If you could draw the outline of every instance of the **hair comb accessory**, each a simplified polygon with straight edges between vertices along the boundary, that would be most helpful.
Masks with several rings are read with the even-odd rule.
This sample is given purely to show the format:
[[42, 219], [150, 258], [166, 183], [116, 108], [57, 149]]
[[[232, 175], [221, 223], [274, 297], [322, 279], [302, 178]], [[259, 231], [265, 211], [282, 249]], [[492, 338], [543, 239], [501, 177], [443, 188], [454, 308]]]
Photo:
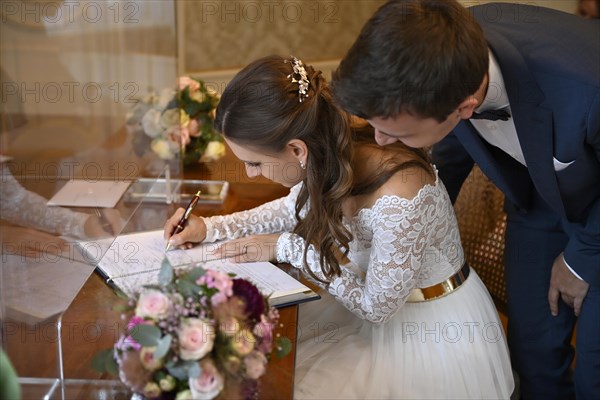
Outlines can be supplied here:
[[[285, 60], [286, 64], [289, 61], [292, 65], [293, 69], [293, 73], [286, 76], [290, 78], [293, 83], [298, 83], [299, 89], [299, 102], [303, 102], [303, 98], [308, 98], [308, 91], [310, 82], [308, 79], [306, 70], [302, 61], [292, 56], [290, 60]], [[295, 79], [297, 75], [299, 78]]]

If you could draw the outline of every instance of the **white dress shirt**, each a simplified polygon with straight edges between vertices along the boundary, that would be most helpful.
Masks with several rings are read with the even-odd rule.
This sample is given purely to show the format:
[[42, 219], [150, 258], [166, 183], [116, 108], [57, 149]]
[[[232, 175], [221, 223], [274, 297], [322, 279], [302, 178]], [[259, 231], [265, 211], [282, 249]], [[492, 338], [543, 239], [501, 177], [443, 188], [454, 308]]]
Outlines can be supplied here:
[[[502, 150], [523, 165], [527, 166], [520, 144], [512, 117], [505, 121], [501, 120], [494, 121], [482, 119], [471, 119], [470, 121], [478, 132], [481, 137], [490, 144]], [[498, 63], [490, 50], [489, 55], [489, 83], [486, 95], [481, 105], [474, 111], [478, 113], [489, 110], [495, 110], [504, 109], [510, 113], [510, 106], [506, 89], [502, 75]], [[584, 280], [568, 265], [563, 255], [563, 260], [570, 271], [579, 279]], [[557, 160], [554, 160], [555, 168], [558, 171], [557, 164]]]

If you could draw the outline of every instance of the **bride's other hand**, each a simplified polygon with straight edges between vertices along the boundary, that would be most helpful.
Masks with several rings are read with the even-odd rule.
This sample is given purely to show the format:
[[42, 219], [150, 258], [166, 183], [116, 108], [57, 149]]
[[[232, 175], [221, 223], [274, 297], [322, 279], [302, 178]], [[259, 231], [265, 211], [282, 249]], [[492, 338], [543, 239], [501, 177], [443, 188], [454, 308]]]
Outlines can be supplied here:
[[276, 245], [279, 238], [280, 234], [265, 234], [263, 235], [254, 235], [229, 241], [221, 245], [214, 250], [213, 255], [218, 258], [228, 258], [235, 262], [246, 262], [271, 261], [276, 259]]

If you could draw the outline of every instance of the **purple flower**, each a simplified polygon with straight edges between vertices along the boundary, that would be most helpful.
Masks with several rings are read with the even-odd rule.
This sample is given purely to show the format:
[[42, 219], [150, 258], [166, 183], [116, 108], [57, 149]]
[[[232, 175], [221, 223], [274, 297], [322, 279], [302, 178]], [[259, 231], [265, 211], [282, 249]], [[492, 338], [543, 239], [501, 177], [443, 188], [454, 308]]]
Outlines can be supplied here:
[[248, 281], [243, 279], [233, 279], [233, 294], [243, 300], [245, 304], [245, 310], [248, 318], [254, 322], [259, 321], [262, 314], [265, 308], [265, 303], [262, 295], [255, 285]]
[[130, 320], [127, 325], [127, 330], [130, 331], [136, 326], [145, 322], [144, 318], [139, 316], [134, 315]]

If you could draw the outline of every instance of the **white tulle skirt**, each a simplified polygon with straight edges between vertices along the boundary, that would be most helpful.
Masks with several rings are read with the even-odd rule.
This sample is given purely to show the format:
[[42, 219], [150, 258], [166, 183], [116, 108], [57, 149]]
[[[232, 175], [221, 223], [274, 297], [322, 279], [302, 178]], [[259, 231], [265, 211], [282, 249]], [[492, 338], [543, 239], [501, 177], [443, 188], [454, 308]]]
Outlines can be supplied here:
[[407, 303], [385, 325], [375, 325], [357, 318], [326, 292], [321, 293], [323, 299], [300, 306], [295, 383], [295, 399], [508, 399], [513, 391], [514, 383], [504, 332], [490, 295], [476, 273], [472, 269], [467, 281], [459, 288], [447, 296], [427, 302]]

